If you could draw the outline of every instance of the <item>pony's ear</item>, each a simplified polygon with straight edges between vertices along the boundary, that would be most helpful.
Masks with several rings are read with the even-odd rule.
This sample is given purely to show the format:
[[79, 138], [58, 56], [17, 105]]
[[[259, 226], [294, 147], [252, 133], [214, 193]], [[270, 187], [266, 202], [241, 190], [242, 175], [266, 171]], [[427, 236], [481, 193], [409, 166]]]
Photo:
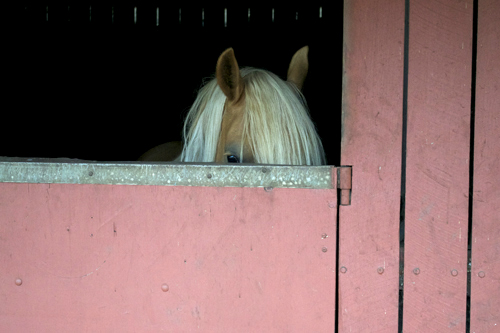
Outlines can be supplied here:
[[293, 83], [300, 89], [302, 89], [305, 80], [308, 73], [308, 55], [309, 47], [305, 46], [297, 51], [292, 58], [289, 67], [287, 76], [287, 80]]
[[217, 82], [219, 86], [230, 102], [237, 102], [243, 94], [244, 88], [244, 83], [240, 73], [239, 67], [234, 54], [234, 51], [231, 47], [221, 54], [218, 60], [216, 70], [216, 74]]

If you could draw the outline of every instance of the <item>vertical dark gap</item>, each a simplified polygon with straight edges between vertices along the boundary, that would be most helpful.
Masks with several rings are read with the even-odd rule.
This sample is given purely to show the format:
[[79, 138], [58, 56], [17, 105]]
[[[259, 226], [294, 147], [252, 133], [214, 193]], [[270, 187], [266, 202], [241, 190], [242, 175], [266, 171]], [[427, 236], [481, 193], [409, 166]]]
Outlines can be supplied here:
[[402, 130], [402, 137], [401, 180], [400, 222], [400, 247], [399, 270], [399, 297], [398, 320], [398, 332], [403, 332], [403, 323], [404, 277], [404, 249], [405, 227], [405, 206], [406, 184], [406, 166], [407, 140], [408, 96], [408, 85], [409, 33], [409, 28], [410, 0], [405, 0], [405, 20], [404, 43], [404, 64], [403, 81]]
[[[339, 332], [339, 293], [339, 265], [340, 261], [339, 259], [340, 255], [339, 250], [339, 235], [340, 227], [339, 229], [340, 220], [340, 216], [341, 190], [337, 188], [337, 206], [336, 241], [336, 261], [335, 265], [336, 269], [335, 300], [335, 328], [334, 332]], [[339, 177], [339, 173], [337, 173], [337, 177]]]
[[468, 218], [468, 226], [467, 269], [467, 285], [466, 308], [466, 332], [470, 333], [470, 308], [471, 286], [471, 276], [472, 254], [471, 250], [472, 244], [473, 208], [473, 196], [474, 174], [474, 149], [475, 127], [475, 111], [476, 89], [476, 77], [477, 55], [477, 43], [478, 21], [478, 0], [474, 0], [473, 5], [473, 20], [472, 43], [472, 54], [471, 77], [471, 101], [470, 132], [469, 170], [469, 183]]
[[[340, 261], [339, 242], [340, 236], [339, 238], [340, 227], [339, 229], [340, 221], [340, 204], [341, 192], [339, 188], [337, 191], [337, 206], [336, 241], [336, 261], [335, 266], [336, 268], [335, 300], [335, 328], [334, 332], [339, 332], [339, 313], [340, 309], [339, 304], [339, 268]], [[344, 52], [343, 48], [344, 42], [344, 9], [345, 5], [343, 0], [342, 5], [341, 11], [342, 15], [342, 50], [340, 83], [343, 88], [343, 83], [344, 67], [343, 62]], [[343, 129], [342, 127], [343, 125], [342, 116], [340, 113], [339, 123], [339, 127], [340, 133], [338, 137], [338, 152], [337, 156], [338, 160], [338, 165], [341, 165], [342, 161], [341, 156], [342, 152], [341, 145]], [[342, 96], [340, 102], [341, 110], [342, 108]], [[339, 173], [336, 175], [339, 176]]]

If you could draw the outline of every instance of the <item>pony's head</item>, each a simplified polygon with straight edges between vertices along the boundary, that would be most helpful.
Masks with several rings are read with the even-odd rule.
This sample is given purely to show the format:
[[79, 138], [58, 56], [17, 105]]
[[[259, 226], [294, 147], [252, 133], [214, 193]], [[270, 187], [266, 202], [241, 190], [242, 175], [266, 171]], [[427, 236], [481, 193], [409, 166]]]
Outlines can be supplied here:
[[239, 68], [233, 49], [226, 50], [219, 58], [216, 69], [216, 78], [208, 82], [200, 91], [195, 102], [188, 113], [184, 128], [184, 146], [180, 161], [188, 162], [251, 163], [301, 165], [319, 165], [324, 163], [324, 155], [321, 142], [310, 119], [305, 100], [300, 90], [304, 82], [308, 69], [308, 47], [304, 47], [295, 54], [289, 66], [287, 82], [282, 80], [274, 74], [264, 70], [252, 68]]

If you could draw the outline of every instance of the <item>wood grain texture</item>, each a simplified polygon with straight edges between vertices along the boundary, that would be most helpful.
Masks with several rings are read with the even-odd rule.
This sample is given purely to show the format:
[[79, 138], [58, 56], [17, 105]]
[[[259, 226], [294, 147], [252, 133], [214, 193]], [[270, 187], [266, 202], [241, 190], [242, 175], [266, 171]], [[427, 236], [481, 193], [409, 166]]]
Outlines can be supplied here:
[[[298, 190], [250, 188], [183, 187], [0, 183], [0, 325], [3, 331], [72, 332], [77, 326], [83, 331], [156, 331], [187, 332], [191, 331], [250, 332], [278, 331], [301, 332], [333, 332], [335, 325], [335, 304], [336, 190]], [[18, 278], [23, 282], [19, 287], [15, 282]], [[161, 290], [165, 283], [169, 291]]]
[[[405, 233], [404, 310], [403, 332], [464, 332], [466, 322], [467, 254], [470, 120], [473, 6], [471, 1], [430, 1], [419, 0], [410, 2], [409, 37], [408, 110]], [[416, 267], [420, 270], [418, 275], [413, 272]]]
[[399, 230], [399, 218], [401, 175], [401, 150], [404, 32], [404, 1], [346, 1], [344, 7], [344, 69], [343, 108], [342, 165], [352, 165], [352, 187], [351, 206], [340, 206], [339, 245], [339, 322], [339, 332], [396, 332], [398, 325]]
[[471, 307], [470, 332], [497, 332], [500, 328], [500, 152], [500, 49], [500, 2], [492, 0], [480, 0], [478, 8], [477, 68], [476, 87], [475, 128], [473, 207], [471, 287]]

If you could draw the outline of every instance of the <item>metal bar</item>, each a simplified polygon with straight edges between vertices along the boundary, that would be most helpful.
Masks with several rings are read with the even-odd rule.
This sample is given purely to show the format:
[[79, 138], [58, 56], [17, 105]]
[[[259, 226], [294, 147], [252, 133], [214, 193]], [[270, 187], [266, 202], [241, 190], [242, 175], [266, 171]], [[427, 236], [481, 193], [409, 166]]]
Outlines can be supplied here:
[[234, 166], [211, 164], [182, 164], [160, 163], [124, 162], [113, 163], [109, 162], [96, 162], [66, 159], [34, 159], [0, 158], [0, 182], [29, 183], [99, 184], [134, 185], [199, 186], [256, 187], [334, 189], [332, 172], [336, 172], [335, 167], [327, 166], [312, 167], [308, 166], [249, 165]]

